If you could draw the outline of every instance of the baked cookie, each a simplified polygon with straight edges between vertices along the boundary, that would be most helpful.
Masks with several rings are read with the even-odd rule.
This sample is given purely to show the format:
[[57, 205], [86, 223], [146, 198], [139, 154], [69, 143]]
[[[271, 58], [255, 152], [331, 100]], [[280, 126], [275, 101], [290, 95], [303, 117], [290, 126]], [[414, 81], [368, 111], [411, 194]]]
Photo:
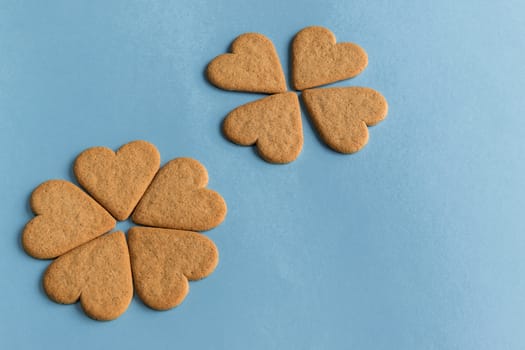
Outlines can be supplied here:
[[292, 77], [295, 90], [302, 90], [323, 85], [330, 83], [355, 77], [365, 69], [368, 63], [367, 53], [359, 46], [352, 43], [336, 43], [336, 39], [333, 33], [324, 27], [312, 26], [301, 30], [295, 37], [292, 44]]
[[160, 154], [154, 145], [145, 141], [134, 141], [124, 145], [116, 152], [106, 147], [93, 147], [81, 153], [77, 158], [74, 165], [74, 173], [80, 185], [89, 193], [118, 220], [126, 220], [130, 215], [158, 170], [160, 165]]
[[303, 142], [303, 134], [300, 107], [297, 95], [292, 92], [288, 92], [267, 97], [241, 106], [229, 113], [223, 124], [223, 132], [228, 139], [237, 144], [247, 146], [255, 144], [261, 157], [270, 163], [288, 163], [296, 159], [302, 150]]
[[43, 283], [44, 289], [48, 296], [56, 302], [64, 304], [72, 304], [79, 300], [83, 309], [87, 315], [97, 320], [111, 320], [120, 316], [127, 308], [133, 296], [133, 286], [129, 255], [125, 237], [123, 233], [119, 231], [100, 237], [74, 249], [56, 259], [48, 268], [45, 273]]
[[214, 243], [204, 235], [195, 232], [142, 227], [133, 227], [128, 232], [128, 238], [134, 283], [137, 294], [146, 305], [157, 310], [165, 310], [175, 307], [181, 303], [189, 291], [188, 280], [192, 281], [204, 278], [213, 272], [218, 263], [218, 251]]
[[208, 174], [204, 166], [196, 160], [189, 158], [177, 158], [164, 165], [159, 171], [137, 206], [132, 216], [132, 220], [138, 224], [157, 227], [199, 231], [208, 230], [219, 225], [225, 219], [227, 208], [224, 199], [216, 192], [206, 188], [208, 181]]
[[30, 204], [33, 211], [37, 216], [27, 223], [22, 234], [22, 243], [26, 252], [33, 257], [41, 259], [54, 258], [109, 231], [115, 226], [116, 222], [110, 214], [95, 201], [74, 184], [64, 180], [49, 180], [38, 186], [31, 195]]
[[386, 117], [388, 110], [387, 101], [380, 93], [370, 88], [362, 87], [338, 87], [334, 88], [322, 88], [306, 90], [302, 93], [303, 100], [314, 125], [320, 136], [329, 147], [341, 153], [355, 153], [368, 143], [368, 127], [378, 123]]
[[207, 76], [210, 82], [221, 89], [239, 91], [266, 93], [278, 93], [286, 91], [286, 83], [283, 71], [273, 43], [264, 35], [256, 33], [247, 33], [241, 35], [234, 40], [231, 49], [232, 53], [224, 54], [217, 57], [211, 61], [207, 68]]

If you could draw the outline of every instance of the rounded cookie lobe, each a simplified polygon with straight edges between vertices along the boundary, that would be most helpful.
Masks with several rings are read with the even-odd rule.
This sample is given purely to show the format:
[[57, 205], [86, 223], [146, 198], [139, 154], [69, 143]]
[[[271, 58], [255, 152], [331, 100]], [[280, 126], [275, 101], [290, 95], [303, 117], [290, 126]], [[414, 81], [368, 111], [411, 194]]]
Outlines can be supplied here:
[[57, 303], [70, 304], [80, 301], [83, 309], [87, 315], [96, 320], [111, 320], [120, 316], [127, 308], [133, 296], [133, 286], [129, 254], [125, 236], [119, 231], [98, 238], [82, 245], [61, 256], [51, 263], [44, 275], [43, 283], [46, 294]]
[[286, 83], [283, 71], [277, 53], [273, 44], [266, 36], [256, 33], [245, 33], [236, 38], [232, 44], [232, 53], [224, 54], [217, 57], [211, 61], [207, 68], [207, 77], [212, 84], [220, 88], [227, 90], [252, 92], [267, 93], [278, 93], [286, 91]]
[[216, 192], [206, 188], [208, 180], [208, 175], [204, 166], [196, 160], [188, 158], [178, 158], [169, 162], [161, 168], [137, 206], [132, 216], [134, 222], [141, 225], [188, 230], [205, 231], [217, 226], [224, 220], [227, 212], [227, 207], [223, 198]]
[[207, 237], [199, 233], [188, 231], [141, 227], [133, 227], [128, 232], [128, 240], [134, 283], [137, 294], [146, 305], [157, 310], [165, 310], [175, 307], [183, 301], [189, 290], [188, 280], [198, 280], [208, 276], [213, 272], [218, 263], [218, 251], [214, 243]]
[[266, 97], [239, 107], [230, 112], [225, 119], [223, 126], [223, 132], [228, 139], [237, 144], [247, 146], [256, 144], [258, 151], [262, 158], [271, 163], [288, 163], [296, 159], [302, 150], [303, 142], [303, 134], [300, 107], [297, 95], [293, 91]]
[[154, 145], [145, 141], [133, 141], [122, 146], [116, 153], [105, 147], [96, 147], [88, 149], [80, 154], [77, 158], [74, 165], [74, 173], [81, 186], [89, 193], [118, 220], [126, 220], [129, 216], [153, 179], [160, 166], [160, 154]]
[[49, 180], [40, 185], [33, 191], [30, 202], [32, 210], [37, 216], [27, 223], [22, 234], [22, 243], [26, 252], [33, 257], [41, 259], [54, 258], [109, 231], [115, 226], [116, 222], [106, 210], [74, 184], [64, 180]]
[[368, 141], [368, 127], [377, 124], [387, 116], [388, 106], [386, 99], [378, 92], [370, 88], [360, 87], [342, 87], [340, 88], [322, 88], [305, 90], [302, 95], [306, 107], [315, 127], [323, 141], [331, 148], [342, 153], [355, 153], [365, 146]]
[[319, 86], [354, 77], [361, 73], [366, 67], [368, 63], [368, 58], [366, 52], [358, 45], [351, 43], [336, 43], [336, 37], [331, 31], [323, 27], [314, 26], [305, 28], [298, 33], [295, 37], [292, 44], [292, 77], [294, 88], [300, 90]]

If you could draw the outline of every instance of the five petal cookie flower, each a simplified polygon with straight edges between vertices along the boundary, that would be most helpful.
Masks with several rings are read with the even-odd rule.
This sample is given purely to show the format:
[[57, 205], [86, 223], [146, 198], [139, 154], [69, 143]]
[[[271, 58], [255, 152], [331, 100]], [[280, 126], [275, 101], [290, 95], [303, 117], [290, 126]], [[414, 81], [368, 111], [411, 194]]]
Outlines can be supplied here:
[[[65, 180], [49, 180], [37, 187], [31, 195], [30, 203], [36, 217], [28, 222], [22, 234], [23, 247], [28, 254], [39, 259], [55, 259], [46, 270], [43, 281], [44, 290], [51, 299], [59, 303], [70, 304], [79, 301], [86, 314], [97, 320], [110, 320], [119, 317], [127, 308], [132, 299], [134, 290], [147, 306], [159, 310], [169, 309], [181, 304], [189, 290], [188, 281], [198, 280], [210, 275], [218, 264], [218, 249], [211, 240], [197, 231], [209, 230], [219, 225], [225, 219], [227, 208], [224, 199], [216, 192], [207, 188], [208, 174], [203, 165], [191, 158], [178, 158], [170, 161], [160, 169], [160, 155], [154, 145], [144, 141], [134, 141], [123, 146], [116, 152], [104, 147], [95, 147], [82, 152], [75, 161], [74, 174], [79, 183], [86, 191]], [[114, 228], [117, 220], [127, 220], [130, 216], [135, 223], [146, 226], [134, 226], [128, 232], [128, 237], [121, 231], [107, 233]]]
[[[326, 28], [313, 26], [303, 29], [294, 37], [292, 45], [292, 82], [295, 89], [302, 92], [302, 99], [315, 128], [323, 141], [333, 150], [343, 153], [355, 153], [367, 144], [369, 136], [368, 127], [377, 124], [386, 117], [388, 109], [387, 101], [380, 93], [370, 88], [362, 87], [342, 87], [324, 88], [320, 86], [355, 77], [365, 69], [368, 63], [368, 56], [360, 46], [352, 43], [337, 43], [334, 34]], [[223, 132], [228, 139], [236, 144], [248, 146], [255, 145], [261, 157], [270, 163], [288, 163], [296, 159], [302, 150], [303, 142], [303, 135], [300, 104], [296, 93], [286, 91], [285, 77], [274, 46], [271, 41], [262, 34], [254, 33], [245, 33], [235, 39], [231, 48], [231, 53], [221, 55], [212, 60], [207, 68], [207, 75], [210, 82], [221, 89], [269, 94], [271, 95], [238, 107], [228, 114], [223, 123]]]

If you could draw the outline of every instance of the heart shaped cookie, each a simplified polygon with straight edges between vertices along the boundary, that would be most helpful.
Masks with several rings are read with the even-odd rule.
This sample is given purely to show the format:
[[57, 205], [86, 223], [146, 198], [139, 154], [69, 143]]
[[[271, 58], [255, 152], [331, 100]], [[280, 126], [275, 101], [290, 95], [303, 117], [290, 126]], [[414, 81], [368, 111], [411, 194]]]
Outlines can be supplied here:
[[87, 315], [98, 320], [112, 320], [121, 315], [127, 308], [133, 296], [133, 286], [129, 255], [125, 237], [123, 233], [119, 231], [98, 238], [76, 248], [56, 259], [47, 269], [43, 279], [44, 290], [51, 299], [61, 304], [71, 304], [76, 302], [80, 299], [81, 305]]
[[366, 67], [368, 63], [367, 54], [362, 48], [355, 44], [351, 43], [340, 43], [336, 44], [336, 39], [333, 33], [327, 29], [322, 27], [313, 26], [305, 28], [298, 33], [294, 39], [292, 45], [292, 73], [293, 83], [296, 90], [301, 90], [326, 84], [354, 77], [363, 71]]
[[298, 96], [292, 92], [288, 92], [267, 97], [241, 106], [232, 111], [226, 118], [223, 125], [223, 130], [226, 137], [234, 143], [246, 146], [256, 144], [258, 151], [262, 158], [273, 163], [287, 163], [296, 159], [302, 150], [303, 140], [302, 124]]
[[213, 272], [218, 262], [218, 251], [214, 243], [202, 234], [196, 232], [164, 229], [140, 227], [133, 227], [128, 232], [128, 239], [134, 283], [137, 294], [145, 304], [156, 310], [165, 310], [175, 307], [181, 303], [189, 291], [188, 281], [202, 279]]
[[74, 173], [81, 186], [89, 193], [118, 220], [124, 220], [128, 218], [160, 167], [160, 154], [154, 145], [144, 141], [134, 141], [122, 146], [116, 153], [106, 147], [95, 147], [82, 152], [77, 158], [74, 165]]
[[256, 33], [247, 33], [241, 35], [235, 39], [232, 45], [232, 53], [220, 55], [211, 61], [207, 69], [207, 75], [210, 82], [220, 88], [227, 90], [267, 93], [277, 93], [286, 91], [286, 83], [283, 71], [273, 43], [264, 35]]
[[386, 117], [388, 110], [387, 102], [381, 94], [373, 89], [362, 87], [343, 87], [341, 88], [322, 88], [305, 90], [302, 95], [305, 105], [317, 131], [326, 144], [336, 151], [343, 153], [355, 153], [367, 144], [369, 135], [367, 126], [376, 125]]
[[221, 196], [216, 192], [205, 188], [208, 182], [208, 175], [204, 166], [194, 159], [186, 158], [178, 158], [169, 162], [160, 169], [134, 211], [132, 219], [135, 223], [150, 226], [200, 231], [210, 229], [220, 224], [224, 219], [227, 211], [226, 204]]
[[37, 216], [27, 223], [22, 234], [23, 247], [28, 254], [36, 258], [47, 259], [56, 257], [112, 229], [117, 223], [109, 213], [74, 184], [63, 180], [50, 180], [37, 187], [32, 194], [30, 202], [32, 209]]

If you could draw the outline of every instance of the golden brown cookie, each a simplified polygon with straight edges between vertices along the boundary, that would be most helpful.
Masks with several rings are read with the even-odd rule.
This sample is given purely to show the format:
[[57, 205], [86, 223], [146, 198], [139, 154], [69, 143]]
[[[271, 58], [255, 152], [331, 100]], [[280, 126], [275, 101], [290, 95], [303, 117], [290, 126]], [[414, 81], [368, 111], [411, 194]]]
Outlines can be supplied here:
[[227, 208], [224, 199], [216, 192], [206, 188], [208, 181], [208, 175], [204, 166], [194, 159], [186, 158], [178, 158], [169, 162], [161, 168], [134, 211], [132, 219], [135, 223], [150, 226], [200, 231], [210, 229], [220, 224], [226, 216]]
[[134, 283], [137, 294], [145, 304], [156, 310], [165, 310], [175, 307], [181, 303], [189, 291], [188, 280], [192, 281], [204, 278], [213, 272], [218, 262], [218, 251], [214, 243], [202, 234], [196, 232], [142, 227], [133, 227], [128, 232], [128, 239]]
[[112, 216], [95, 201], [74, 184], [63, 180], [50, 180], [37, 187], [32, 194], [30, 202], [32, 210], [37, 216], [27, 223], [23, 231], [22, 240], [23, 246], [27, 253], [36, 258], [47, 259], [56, 257], [112, 229], [116, 223]]
[[368, 140], [368, 127], [377, 124], [386, 117], [388, 109], [387, 101], [380, 93], [370, 88], [360, 87], [343, 87], [339, 88], [322, 88], [306, 90], [302, 94], [305, 105], [317, 131], [326, 144], [336, 151], [343, 153], [353, 153], [365, 146]]
[[303, 138], [301, 115], [299, 103], [297, 95], [293, 91], [266, 97], [239, 107], [232, 111], [226, 118], [223, 125], [223, 130], [226, 137], [235, 143], [247, 146], [255, 144], [261, 157], [271, 163], [287, 163], [296, 159], [302, 150]]
[[160, 165], [160, 154], [154, 145], [145, 141], [134, 141], [124, 145], [116, 153], [106, 147], [95, 147], [82, 152], [77, 158], [74, 165], [74, 173], [81, 186], [89, 193], [118, 220], [124, 220], [128, 218], [158, 170]]
[[47, 269], [43, 281], [44, 289], [49, 297], [56, 302], [64, 304], [72, 304], [79, 300], [86, 314], [91, 317], [98, 320], [111, 320], [120, 316], [127, 308], [133, 296], [133, 286], [129, 255], [125, 237], [123, 233], [119, 231], [98, 238], [76, 248], [56, 259]]
[[294, 39], [292, 45], [292, 75], [294, 88], [297, 90], [302, 90], [354, 77], [360, 73], [366, 68], [368, 61], [367, 54], [362, 48], [355, 44], [351, 43], [340, 43], [336, 44], [336, 39], [333, 33], [328, 29], [321, 27], [314, 26], [305, 28], [298, 33]]
[[287, 88], [283, 71], [273, 43], [264, 35], [256, 33], [247, 33], [241, 35], [235, 39], [232, 45], [231, 53], [221, 55], [212, 60], [208, 66], [207, 71], [208, 78], [211, 83], [220, 88], [227, 90], [267, 93], [274, 93], [285, 92]]

